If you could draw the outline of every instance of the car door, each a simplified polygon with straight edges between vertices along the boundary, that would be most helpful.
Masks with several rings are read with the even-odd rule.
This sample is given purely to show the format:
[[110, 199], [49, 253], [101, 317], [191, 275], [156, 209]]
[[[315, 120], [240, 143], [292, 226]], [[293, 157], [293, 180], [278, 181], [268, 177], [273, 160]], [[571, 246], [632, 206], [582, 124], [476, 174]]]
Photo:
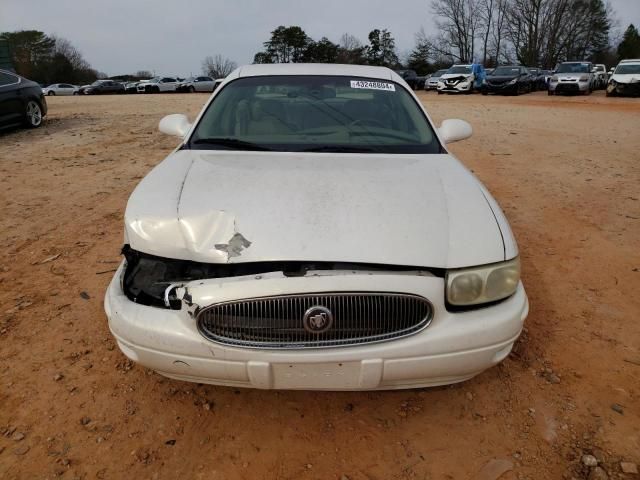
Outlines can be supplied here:
[[159, 87], [160, 91], [164, 92], [171, 91], [175, 91], [177, 82], [177, 80], [173, 78], [167, 77], [165, 77], [160, 80]]
[[17, 123], [21, 121], [23, 114], [23, 101], [20, 88], [20, 78], [8, 72], [4, 72], [0, 71], [0, 126]]
[[195, 90], [201, 92], [212, 92], [214, 85], [214, 80], [209, 77], [197, 77], [197, 83], [194, 82]]
[[61, 95], [73, 95], [73, 93], [74, 89], [72, 85], [68, 84], [59, 84], [58, 87], [58, 91], [57, 93]]

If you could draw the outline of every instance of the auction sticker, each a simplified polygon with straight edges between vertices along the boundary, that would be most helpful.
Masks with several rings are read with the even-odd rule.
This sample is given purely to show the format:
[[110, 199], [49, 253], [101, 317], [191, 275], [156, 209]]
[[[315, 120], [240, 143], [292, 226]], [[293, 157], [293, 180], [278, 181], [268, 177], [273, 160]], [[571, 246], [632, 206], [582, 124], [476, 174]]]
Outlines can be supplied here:
[[351, 80], [351, 88], [362, 89], [369, 89], [389, 91], [395, 91], [395, 85], [391, 83], [372, 81], [355, 80]]

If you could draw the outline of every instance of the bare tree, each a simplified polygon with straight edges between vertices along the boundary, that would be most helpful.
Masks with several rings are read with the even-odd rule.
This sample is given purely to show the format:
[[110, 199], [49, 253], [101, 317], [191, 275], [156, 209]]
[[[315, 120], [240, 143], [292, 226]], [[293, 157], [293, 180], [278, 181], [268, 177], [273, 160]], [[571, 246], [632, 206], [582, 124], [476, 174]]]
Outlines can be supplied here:
[[359, 39], [352, 35], [345, 32], [341, 37], [339, 43], [340, 47], [346, 50], [355, 50], [363, 46]]
[[443, 53], [447, 53], [463, 62], [473, 61], [476, 36], [481, 19], [478, 13], [479, 7], [479, 0], [431, 0], [431, 10], [440, 20], [436, 22], [441, 34], [433, 43], [443, 49]]
[[202, 70], [203, 74], [214, 78], [223, 78], [229, 75], [234, 70], [237, 68], [237, 64], [233, 61], [219, 54], [212, 56], [207, 56], [202, 62]]

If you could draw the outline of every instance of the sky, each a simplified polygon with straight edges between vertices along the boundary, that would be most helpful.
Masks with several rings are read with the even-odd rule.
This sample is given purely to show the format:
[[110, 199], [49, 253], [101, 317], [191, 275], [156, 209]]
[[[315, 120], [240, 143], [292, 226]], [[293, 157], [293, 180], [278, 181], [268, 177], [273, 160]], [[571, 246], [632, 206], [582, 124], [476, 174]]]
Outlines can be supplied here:
[[[428, 34], [436, 33], [429, 9], [429, 0], [405, 0], [392, 2], [388, 0], [233, 0], [96, 0], [0, 0], [0, 31], [34, 29], [67, 38], [80, 50], [93, 67], [112, 76], [146, 69], [156, 74], [184, 76], [200, 73], [202, 60], [209, 55], [222, 54], [240, 65], [251, 63], [254, 55], [270, 37], [270, 32], [280, 25], [300, 25], [314, 40], [325, 36], [337, 43], [343, 33], [348, 32], [366, 43], [368, 32], [375, 28], [391, 30], [402, 59], [415, 45], [415, 35], [422, 26]], [[640, 28], [640, 0], [610, 0], [622, 29], [632, 22]]]

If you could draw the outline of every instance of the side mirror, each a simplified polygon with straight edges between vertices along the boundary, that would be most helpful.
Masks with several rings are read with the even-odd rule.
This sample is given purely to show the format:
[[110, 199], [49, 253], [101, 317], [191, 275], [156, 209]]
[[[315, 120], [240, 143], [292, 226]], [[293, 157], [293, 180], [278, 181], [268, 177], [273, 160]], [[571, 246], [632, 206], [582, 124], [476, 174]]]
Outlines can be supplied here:
[[172, 114], [164, 117], [159, 123], [159, 129], [162, 133], [183, 138], [187, 133], [191, 127], [191, 124], [188, 120], [187, 116], [183, 114]]
[[465, 121], [457, 119], [448, 119], [443, 121], [438, 131], [445, 144], [447, 144], [463, 140], [471, 137], [473, 130], [470, 124]]

